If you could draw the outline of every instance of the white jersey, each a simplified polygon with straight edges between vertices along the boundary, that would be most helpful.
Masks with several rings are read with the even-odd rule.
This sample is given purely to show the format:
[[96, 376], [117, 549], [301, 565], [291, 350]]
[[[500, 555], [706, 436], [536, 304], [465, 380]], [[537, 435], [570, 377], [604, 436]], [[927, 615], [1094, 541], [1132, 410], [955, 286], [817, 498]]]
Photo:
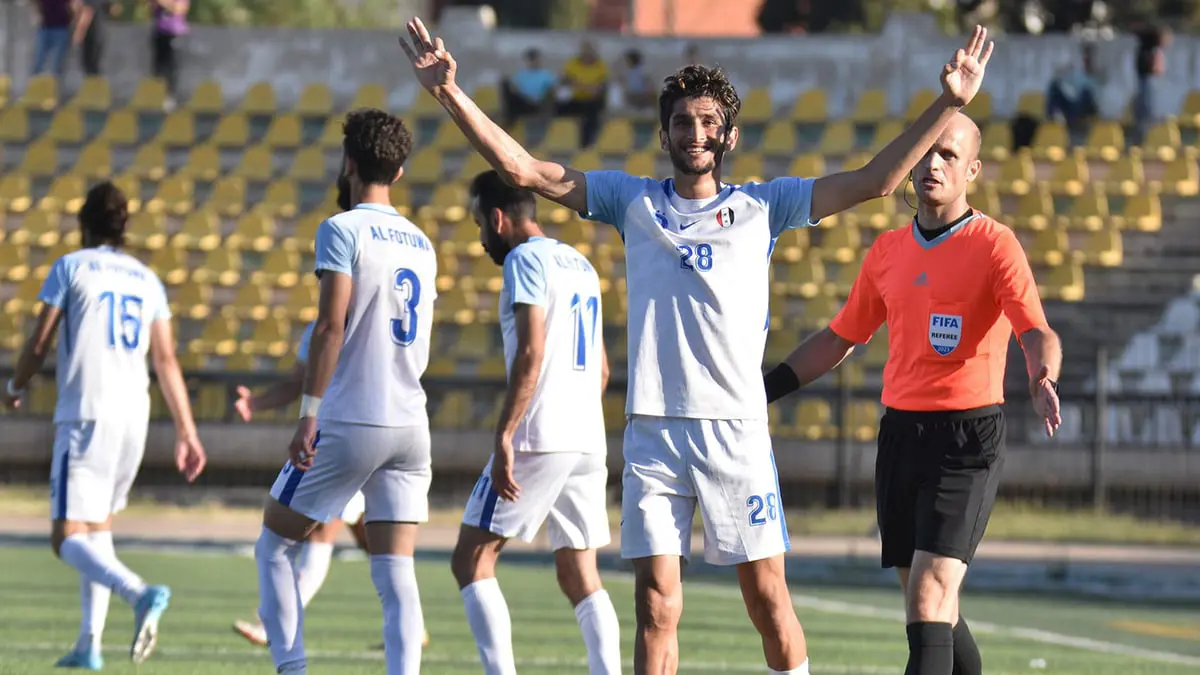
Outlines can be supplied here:
[[629, 381], [626, 412], [636, 415], [714, 419], [767, 419], [767, 408], [762, 379], [762, 366], [768, 325], [770, 255], [779, 236], [787, 229], [810, 225], [812, 179], [786, 178], [740, 186], [724, 185], [716, 197], [708, 200], [686, 200], [675, 194], [672, 180], [658, 181], [614, 171], [587, 172], [588, 218], [617, 226], [625, 243], [628, 298]]
[[107, 246], [84, 249], [65, 255], [54, 262], [39, 295], [40, 301], [60, 309], [62, 314], [57, 347], [57, 404], [54, 421], [58, 423], [126, 416], [147, 417], [149, 413], [149, 378], [146, 358], [150, 344], [151, 326], [155, 321], [169, 319], [171, 315], [163, 284], [153, 271], [132, 256]]
[[299, 340], [297, 351], [297, 362], [302, 365], [307, 364], [312, 335], [315, 325], [315, 320], [306, 326]]
[[503, 264], [503, 286], [500, 296], [499, 313], [507, 368], [510, 378], [518, 346], [516, 321], [513, 307], [516, 303], [544, 307], [546, 333], [544, 354], [536, 387], [525, 414], [513, 437], [514, 450], [520, 452], [574, 452], [592, 454], [606, 454], [605, 428], [602, 405], [602, 318], [600, 285], [597, 273], [585, 256], [571, 246], [549, 238], [534, 237], [510, 251]]
[[388, 427], [427, 425], [426, 395], [420, 380], [428, 364], [437, 272], [435, 248], [425, 234], [391, 207], [361, 203], [353, 209], [331, 217], [320, 224], [315, 239], [316, 271], [341, 273], [352, 277], [353, 287], [347, 312], [344, 341], [335, 371], [318, 414], [318, 422], [333, 421]]

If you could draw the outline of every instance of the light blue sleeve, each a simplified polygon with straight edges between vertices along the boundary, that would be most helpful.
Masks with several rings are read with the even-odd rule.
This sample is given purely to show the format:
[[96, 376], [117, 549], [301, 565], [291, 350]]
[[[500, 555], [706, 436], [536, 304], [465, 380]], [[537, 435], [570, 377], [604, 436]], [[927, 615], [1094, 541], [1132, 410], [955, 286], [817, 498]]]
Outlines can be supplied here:
[[521, 245], [509, 253], [505, 260], [503, 271], [504, 286], [508, 288], [512, 304], [525, 304], [545, 307], [548, 303], [544, 268], [542, 262], [535, 253], [533, 247], [526, 245]]
[[155, 302], [154, 313], [151, 320], [152, 322], [165, 319], [170, 319], [172, 315], [166, 290], [160, 278], [151, 272], [151, 279], [150, 283], [154, 294]]
[[817, 225], [818, 223], [811, 220], [811, 203], [814, 178], [782, 177], [767, 182], [748, 185], [744, 188], [756, 199], [765, 205], [768, 211], [769, 226], [772, 237], [778, 237], [786, 230]]
[[300, 338], [297, 351], [297, 360], [301, 362], [307, 362], [309, 354], [311, 340], [315, 324], [315, 322], [310, 322], [306, 327]]
[[633, 176], [622, 171], [586, 171], [587, 212], [579, 214], [584, 218], [613, 225], [623, 234], [624, 228], [623, 219], [628, 208], [644, 191], [649, 180], [645, 178]]
[[327, 270], [351, 276], [357, 248], [357, 232], [343, 225], [337, 224], [331, 219], [327, 219], [319, 225], [315, 239], [315, 269], [318, 273], [323, 270]]
[[51, 306], [62, 309], [66, 301], [66, 295], [70, 286], [74, 273], [78, 265], [76, 261], [64, 256], [54, 262], [38, 296], [38, 300]]

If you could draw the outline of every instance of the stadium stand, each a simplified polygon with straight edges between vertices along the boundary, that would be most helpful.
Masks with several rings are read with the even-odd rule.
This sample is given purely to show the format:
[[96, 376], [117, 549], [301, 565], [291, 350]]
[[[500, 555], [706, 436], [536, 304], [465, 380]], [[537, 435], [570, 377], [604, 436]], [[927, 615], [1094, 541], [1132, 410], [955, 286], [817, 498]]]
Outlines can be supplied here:
[[[269, 83], [256, 83], [240, 101], [227, 102], [217, 81], [201, 82], [180, 109], [163, 114], [164, 85], [145, 78], [128, 101], [114, 101], [103, 78], [91, 78], [71, 97], [63, 96], [53, 79], [35, 78], [0, 111], [0, 301], [6, 309], [0, 324], [0, 365], [11, 366], [50, 261], [79, 244], [73, 216], [88, 185], [112, 175], [133, 200], [130, 249], [163, 275], [173, 305], [185, 367], [194, 372], [290, 369], [298, 335], [315, 313], [316, 287], [312, 274], [312, 237], [319, 220], [334, 212], [332, 184], [340, 156], [340, 115], [351, 107], [387, 105], [382, 85], [364, 84], [350, 101], [337, 102], [327, 86], [310, 84], [290, 109], [283, 109]], [[974, 204], [1015, 228], [1033, 263], [1045, 299], [1070, 348], [1086, 354], [1100, 343], [1127, 344], [1112, 365], [1115, 382], [1143, 393], [1200, 392], [1200, 295], [1173, 300], [1154, 328], [1136, 332], [1171, 284], [1131, 283], [1165, 246], [1179, 239], [1180, 212], [1200, 190], [1195, 138], [1200, 92], [1192, 92], [1175, 118], [1155, 126], [1141, 147], [1129, 147], [1121, 121], [1100, 121], [1078, 148], [1057, 123], [1041, 123], [1030, 147], [1014, 149], [1008, 120], [995, 116], [986, 94], [970, 106], [983, 128], [984, 175], [973, 187]], [[485, 166], [427, 96], [419, 96], [405, 114], [418, 142], [393, 199], [439, 246], [437, 330], [429, 377], [465, 375], [502, 380], [504, 369], [495, 331], [499, 270], [483, 253], [465, 205], [465, 183]], [[843, 120], [828, 119], [829, 92], [812, 88], [787, 101], [774, 101], [764, 88], [748, 91], [742, 117], [743, 145], [731, 158], [731, 180], [760, 180], [787, 173], [809, 175], [860, 165], [926, 103], [933, 92], [919, 91], [892, 117], [885, 91], [866, 90]], [[866, 247], [884, 229], [907, 225], [911, 192], [865, 204], [809, 230], [789, 232], [777, 243], [767, 361], [782, 359], [802, 333], [827, 325], [848, 293]], [[515, 131], [537, 151], [585, 168], [621, 168], [642, 175], [665, 174], [668, 167], [653, 146], [657, 121], [651, 117], [608, 118], [594, 147], [579, 153], [573, 119]], [[616, 374], [625, 367], [623, 249], [612, 232], [544, 202], [539, 213], [548, 231], [590, 255], [605, 277], [605, 338]], [[828, 400], [785, 401], [772, 417], [776, 433], [785, 438], [870, 440], [879, 410], [875, 399], [854, 400], [840, 422]], [[450, 388], [430, 404], [435, 428], [485, 428], [498, 412], [496, 393]], [[1122, 412], [1110, 416], [1113, 439], [1200, 437], [1200, 423], [1191, 426], [1165, 412], [1150, 422]], [[852, 386], [878, 387], [887, 342], [877, 339], [836, 376]], [[229, 413], [225, 386], [205, 383], [195, 393], [201, 419], [224, 419]], [[1121, 287], [1134, 308], [1123, 321], [1092, 300], [1118, 301]], [[1076, 442], [1081, 435], [1081, 411], [1071, 408], [1059, 442]], [[1017, 108], [1040, 118], [1044, 109], [1038, 92], [1027, 92]], [[52, 388], [32, 400], [32, 413], [45, 414], [53, 407]], [[619, 429], [621, 396], [605, 398], [611, 428]], [[499, 106], [494, 87], [476, 91], [485, 110]]]

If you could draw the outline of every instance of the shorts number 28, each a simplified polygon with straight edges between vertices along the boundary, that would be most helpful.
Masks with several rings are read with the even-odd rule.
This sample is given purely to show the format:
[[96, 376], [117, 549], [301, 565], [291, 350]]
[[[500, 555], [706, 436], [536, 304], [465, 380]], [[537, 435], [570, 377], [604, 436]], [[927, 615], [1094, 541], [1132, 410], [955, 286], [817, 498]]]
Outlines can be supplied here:
[[763, 495], [752, 495], [748, 498], [746, 503], [749, 510], [749, 522], [751, 526], [758, 526], [763, 525], [770, 521], [776, 521], [780, 516], [778, 499], [776, 493], [767, 493]]

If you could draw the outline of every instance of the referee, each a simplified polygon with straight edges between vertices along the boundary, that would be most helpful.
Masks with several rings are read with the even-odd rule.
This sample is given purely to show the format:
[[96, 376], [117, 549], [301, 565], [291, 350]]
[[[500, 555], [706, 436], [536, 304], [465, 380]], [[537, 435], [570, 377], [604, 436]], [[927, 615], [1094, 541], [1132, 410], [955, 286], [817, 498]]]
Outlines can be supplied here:
[[1025, 253], [1011, 229], [968, 207], [966, 189], [980, 175], [980, 130], [960, 112], [912, 173], [919, 202], [912, 225], [882, 233], [870, 247], [846, 304], [830, 326], [807, 339], [780, 365], [764, 377], [769, 402], [776, 400], [828, 373], [886, 322], [889, 328], [889, 357], [884, 370], [882, 400], [887, 409], [880, 422], [875, 480], [878, 522], [882, 541], [882, 567], [896, 567], [905, 593], [909, 654], [906, 675], [981, 675], [980, 653], [958, 608], [959, 588], [985, 530], [996, 495], [1005, 453], [1004, 373], [1010, 334], [1016, 332], [1025, 356], [1033, 405], [1051, 436], [1061, 423], [1056, 381], [1063, 360], [1058, 336], [1049, 327]]

